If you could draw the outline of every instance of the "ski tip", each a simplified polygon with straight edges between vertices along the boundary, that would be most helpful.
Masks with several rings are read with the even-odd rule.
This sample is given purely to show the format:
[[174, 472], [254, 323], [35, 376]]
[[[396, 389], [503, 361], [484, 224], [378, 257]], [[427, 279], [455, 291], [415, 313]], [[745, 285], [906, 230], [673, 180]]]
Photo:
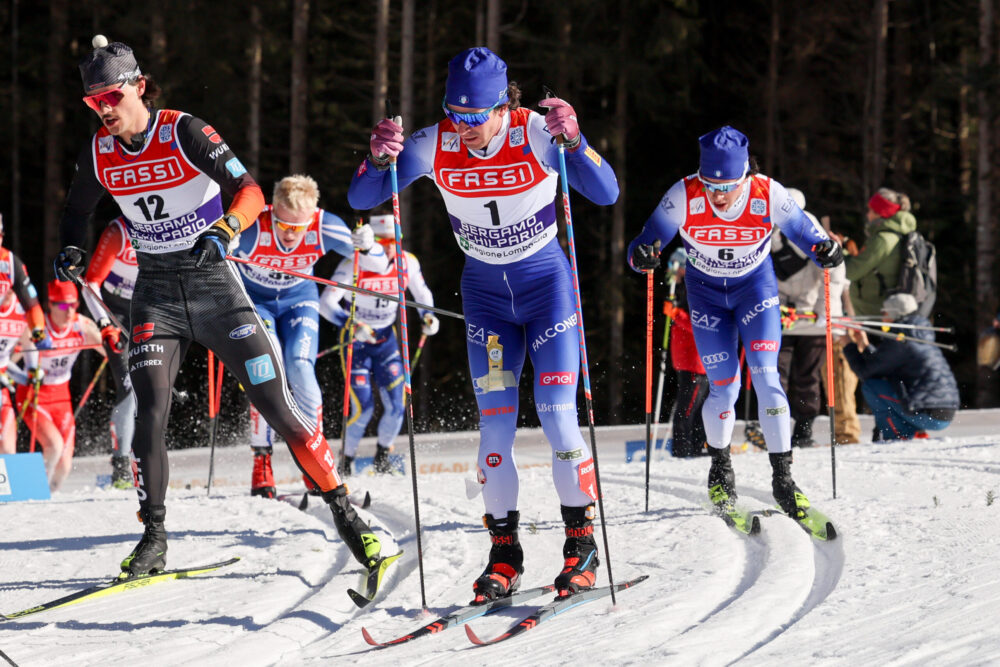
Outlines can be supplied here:
[[361, 505], [361, 509], [368, 509], [371, 505], [371, 497], [370, 492], [366, 492], [364, 499]]
[[361, 628], [363, 637], [368, 644], [372, 646], [382, 646], [382, 644], [374, 640], [371, 635], [364, 626]]
[[829, 541], [837, 539], [838, 535], [836, 529], [832, 523], [828, 522], [826, 524], [826, 539]]
[[347, 592], [350, 597], [355, 604], [360, 608], [365, 608], [372, 600], [368, 598], [356, 591], [352, 589], [348, 589]]
[[308, 508], [308, 498], [309, 496], [308, 491], [304, 493], [300, 502], [298, 505], [298, 509], [301, 511], [306, 511]]
[[485, 644], [488, 642], [485, 642], [478, 637], [472, 629], [470, 624], [466, 623], [464, 626], [467, 636], [471, 643], [475, 645], [480, 646]]
[[761, 525], [759, 517], [755, 515], [752, 518], [749, 533], [751, 535], [758, 535], [761, 531]]

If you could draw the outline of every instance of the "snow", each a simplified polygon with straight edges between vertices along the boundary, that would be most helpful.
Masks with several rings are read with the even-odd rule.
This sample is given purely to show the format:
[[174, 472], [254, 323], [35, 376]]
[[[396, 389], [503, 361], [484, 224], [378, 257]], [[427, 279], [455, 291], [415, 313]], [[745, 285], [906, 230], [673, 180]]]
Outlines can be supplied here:
[[[614, 580], [649, 574], [649, 580], [618, 595], [617, 608], [607, 598], [573, 609], [506, 643], [473, 648], [461, 627], [386, 649], [373, 649], [362, 640], [362, 625], [379, 641], [406, 634], [433, 616], [422, 614], [410, 477], [351, 477], [352, 491], [371, 491], [373, 504], [364, 514], [383, 538], [383, 551], [405, 549], [379, 600], [365, 610], [356, 609], [344, 591], [359, 584], [361, 571], [337, 537], [328, 509], [314, 499], [306, 513], [289, 503], [248, 497], [250, 448], [220, 449], [211, 496], [204, 490], [207, 450], [171, 452], [172, 485], [168, 498], [169, 565], [177, 568], [241, 556], [238, 564], [192, 579], [169, 581], [0, 624], [0, 650], [18, 665], [318, 665], [363, 660], [364, 664], [449, 665], [543, 664], [772, 665], [979, 665], [1000, 663], [1000, 567], [1000, 461], [1000, 411], [968, 411], [941, 438], [888, 445], [861, 444], [837, 447], [837, 499], [832, 498], [830, 448], [796, 450], [793, 472], [800, 488], [837, 523], [840, 539], [819, 543], [783, 515], [763, 518], [759, 537], [741, 536], [707, 512], [707, 461], [653, 457], [649, 513], [644, 509], [643, 459], [626, 462], [627, 442], [644, 438], [643, 427], [600, 428], [597, 433]], [[106, 456], [79, 460], [65, 488], [49, 501], [0, 504], [0, 611], [10, 613], [94, 584], [112, 575], [140, 535], [134, 493], [95, 487], [98, 477], [109, 472]], [[489, 543], [481, 522], [481, 498], [468, 498], [466, 481], [474, 478], [475, 433], [418, 437], [419, 488], [427, 603], [434, 618], [468, 602], [472, 583], [485, 564]], [[520, 489], [526, 587], [550, 582], [561, 566], [561, 524], [544, 442], [538, 432], [519, 432]], [[772, 507], [768, 458], [753, 448], [733, 460], [743, 504], [756, 509]], [[471, 621], [478, 636], [490, 639], [514, 621], [522, 607]], [[286, 451], [275, 456], [281, 491], [301, 490]], [[405, 434], [396, 449], [408, 449]]]

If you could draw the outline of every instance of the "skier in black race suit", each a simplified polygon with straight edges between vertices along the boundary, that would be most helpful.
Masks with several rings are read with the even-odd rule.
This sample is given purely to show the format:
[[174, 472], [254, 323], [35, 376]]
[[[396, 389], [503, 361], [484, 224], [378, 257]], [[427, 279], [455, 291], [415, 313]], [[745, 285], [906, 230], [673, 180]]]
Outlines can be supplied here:
[[[301, 470], [321, 489], [332, 510], [338, 532], [358, 561], [370, 568], [380, 556], [379, 540], [348, 503], [347, 489], [338, 476], [332, 451], [315, 421], [296, 408], [287, 386], [281, 351], [275, 345], [247, 295], [236, 268], [224, 259], [233, 237], [255, 222], [265, 203], [259, 186], [213, 127], [181, 111], [152, 108], [159, 91], [154, 81], [141, 73], [131, 48], [120, 42], [108, 44], [100, 37], [80, 64], [87, 105], [99, 116], [102, 126], [80, 154], [61, 225], [64, 247], [55, 262], [57, 275], [75, 281], [86, 266], [84, 246], [92, 213], [106, 191], [122, 209], [139, 266], [131, 308], [129, 370], [138, 405], [133, 449], [144, 536], [120, 566], [131, 577], [165, 568], [166, 538], [164, 523], [168, 468], [164, 434], [171, 401], [171, 387], [190, 343], [195, 341], [214, 351], [241, 383], [254, 405], [284, 438]], [[233, 200], [228, 210], [223, 211], [220, 190]]]

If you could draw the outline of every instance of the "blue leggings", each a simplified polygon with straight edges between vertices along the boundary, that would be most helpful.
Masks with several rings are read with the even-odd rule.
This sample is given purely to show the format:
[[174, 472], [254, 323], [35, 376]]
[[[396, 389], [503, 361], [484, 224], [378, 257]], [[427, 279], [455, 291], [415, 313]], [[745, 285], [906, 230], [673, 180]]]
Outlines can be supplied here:
[[780, 312], [776, 278], [769, 259], [748, 275], [733, 279], [723, 279], [707, 276], [689, 266], [685, 280], [695, 343], [709, 379], [709, 395], [701, 409], [708, 445], [722, 449], [731, 443], [735, 420], [734, 407], [740, 391], [740, 363], [738, 342], [742, 339], [758, 402], [758, 416], [770, 454], [791, 451], [789, 405], [780, 382], [777, 365], [781, 338]]
[[[400, 431], [404, 418], [404, 382], [402, 359], [394, 330], [390, 327], [374, 331], [379, 343], [354, 342], [351, 372], [351, 399], [346, 438], [345, 452], [347, 456], [355, 457], [359, 443], [373, 414], [374, 404], [373, 381], [377, 383], [383, 408], [383, 413], [378, 423], [377, 442], [379, 446], [389, 448]], [[343, 348], [341, 354], [342, 363], [346, 362]]]
[[[251, 291], [250, 295], [258, 312], [268, 331], [276, 340], [282, 351], [287, 377], [295, 402], [303, 413], [322, 429], [322, 396], [315, 372], [315, 363], [318, 350], [319, 328], [319, 314], [317, 290], [311, 282], [285, 291], [280, 297], [263, 299]], [[251, 404], [251, 447], [272, 447], [274, 432]]]
[[[597, 499], [592, 456], [579, 428], [576, 397], [580, 367], [580, 347], [574, 295], [568, 261], [555, 239], [535, 255], [511, 264], [491, 265], [467, 257], [462, 279], [462, 289], [469, 364], [480, 415], [479, 480], [482, 485], [486, 513], [499, 518], [518, 508], [519, 480], [513, 453], [519, 401], [518, 386], [526, 354], [530, 356], [534, 372], [535, 407], [544, 432], [552, 449], [553, 480], [562, 506], [583, 507]], [[493, 337], [502, 349], [492, 346]], [[491, 377], [490, 351], [494, 365]]]
[[873, 411], [876, 426], [883, 440], [911, 440], [917, 431], [942, 430], [952, 422], [933, 418], [922, 412], [908, 412], [902, 405], [898, 392], [893, 384], [881, 378], [874, 378], [863, 381], [861, 388], [864, 398]]

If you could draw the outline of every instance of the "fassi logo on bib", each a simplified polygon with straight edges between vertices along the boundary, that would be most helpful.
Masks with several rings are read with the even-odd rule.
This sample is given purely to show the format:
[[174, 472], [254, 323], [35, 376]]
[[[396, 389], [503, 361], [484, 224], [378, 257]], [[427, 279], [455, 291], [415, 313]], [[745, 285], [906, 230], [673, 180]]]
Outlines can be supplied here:
[[526, 161], [504, 166], [487, 166], [458, 169], [442, 168], [439, 173], [440, 185], [445, 189], [455, 194], [481, 194], [485, 191], [514, 193], [528, 188], [535, 182], [531, 163]]
[[148, 162], [135, 166], [110, 167], [105, 169], [103, 175], [105, 182], [116, 191], [124, 190], [152, 185], [161, 186], [180, 181], [184, 179], [184, 172], [177, 158], [172, 156], [167, 158]]
[[770, 231], [764, 227], [735, 227], [716, 225], [693, 227], [688, 230], [689, 235], [698, 242], [706, 245], [715, 246], [750, 245], [755, 245], [764, 239]]

